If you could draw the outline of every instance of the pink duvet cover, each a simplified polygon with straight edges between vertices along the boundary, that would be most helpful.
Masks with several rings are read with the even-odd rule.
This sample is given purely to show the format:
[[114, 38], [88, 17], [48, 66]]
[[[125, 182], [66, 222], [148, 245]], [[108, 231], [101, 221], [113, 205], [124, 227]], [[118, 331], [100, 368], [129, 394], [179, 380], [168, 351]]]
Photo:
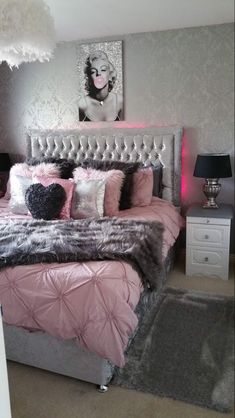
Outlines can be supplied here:
[[[124, 365], [124, 351], [131, 336], [137, 325], [137, 317], [134, 311], [139, 300], [142, 289], [141, 281], [137, 273], [128, 263], [120, 261], [92, 261], [83, 263], [67, 263], [39, 264], [24, 266], [10, 267], [0, 270], [0, 302], [3, 307], [3, 316], [6, 323], [32, 330], [42, 330], [52, 335], [67, 339], [75, 338], [78, 344], [121, 367]], [[162, 222], [165, 227], [163, 249], [163, 258], [167, 253], [169, 248], [174, 244], [183, 223], [182, 218], [171, 204], [161, 199], [153, 198], [150, 206], [144, 207], [136, 207], [120, 212], [118, 216], [133, 219], [156, 220]], [[8, 201], [0, 198], [0, 222], [9, 222], [13, 219], [30, 218], [27, 216], [14, 215], [8, 211]]]

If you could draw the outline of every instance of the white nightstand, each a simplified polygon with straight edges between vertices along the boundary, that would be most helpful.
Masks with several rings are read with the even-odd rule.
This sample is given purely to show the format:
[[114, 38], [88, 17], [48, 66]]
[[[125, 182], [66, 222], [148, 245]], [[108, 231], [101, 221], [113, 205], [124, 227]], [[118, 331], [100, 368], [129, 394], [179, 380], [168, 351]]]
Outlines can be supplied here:
[[231, 205], [227, 205], [223, 204], [217, 209], [205, 209], [198, 205], [194, 205], [190, 207], [186, 214], [186, 275], [191, 276], [207, 276], [216, 277], [224, 279], [228, 279], [229, 267], [229, 256], [230, 238], [231, 220], [233, 217], [233, 209]]

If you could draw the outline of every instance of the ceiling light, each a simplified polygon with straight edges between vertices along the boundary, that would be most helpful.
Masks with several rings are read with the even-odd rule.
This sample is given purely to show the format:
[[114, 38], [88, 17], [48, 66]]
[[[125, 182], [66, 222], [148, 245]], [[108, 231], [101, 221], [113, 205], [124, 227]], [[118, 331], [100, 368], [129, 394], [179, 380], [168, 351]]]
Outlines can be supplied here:
[[42, 62], [51, 58], [55, 45], [55, 31], [54, 22], [51, 16], [49, 8], [42, 0], [0, 0], [0, 63], [6, 61], [10, 67], [18, 66], [24, 62], [32, 62], [38, 60]]

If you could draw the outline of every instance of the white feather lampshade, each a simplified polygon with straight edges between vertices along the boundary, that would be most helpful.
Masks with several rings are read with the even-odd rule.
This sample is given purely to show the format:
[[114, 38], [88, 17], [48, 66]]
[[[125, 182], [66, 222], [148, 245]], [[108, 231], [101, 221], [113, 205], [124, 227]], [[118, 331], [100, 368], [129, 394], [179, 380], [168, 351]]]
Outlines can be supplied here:
[[0, 0], [0, 63], [6, 61], [10, 67], [18, 66], [24, 62], [32, 62], [38, 60], [42, 62], [51, 58], [55, 45], [55, 31], [54, 22], [50, 14], [49, 7], [45, 4], [43, 0]]

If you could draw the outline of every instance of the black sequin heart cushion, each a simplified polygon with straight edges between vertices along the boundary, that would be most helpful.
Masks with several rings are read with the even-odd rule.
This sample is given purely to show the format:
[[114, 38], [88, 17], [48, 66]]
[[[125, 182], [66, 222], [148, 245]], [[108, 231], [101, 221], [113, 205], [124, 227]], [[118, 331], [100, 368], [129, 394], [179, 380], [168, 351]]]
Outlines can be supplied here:
[[39, 183], [33, 184], [26, 190], [25, 199], [26, 205], [33, 218], [38, 219], [50, 220], [58, 218], [66, 199], [66, 193], [63, 187], [57, 183], [53, 183], [46, 187]]

